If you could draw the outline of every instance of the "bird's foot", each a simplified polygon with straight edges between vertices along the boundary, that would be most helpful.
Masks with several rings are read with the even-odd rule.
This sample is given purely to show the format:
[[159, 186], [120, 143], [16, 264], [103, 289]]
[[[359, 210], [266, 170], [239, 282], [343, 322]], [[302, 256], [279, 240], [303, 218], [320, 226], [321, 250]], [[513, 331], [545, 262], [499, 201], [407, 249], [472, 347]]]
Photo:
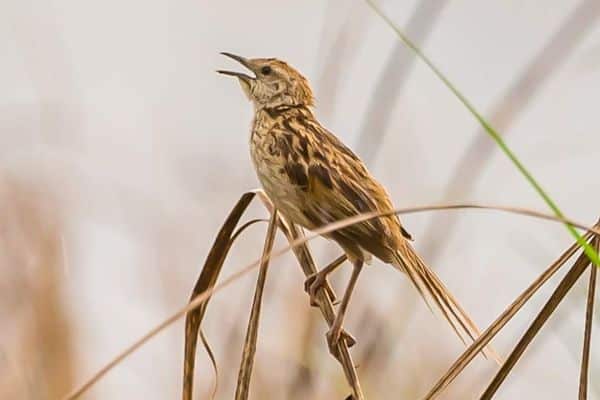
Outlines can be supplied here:
[[305, 280], [304, 287], [305, 291], [309, 294], [310, 301], [310, 305], [315, 307], [319, 305], [317, 293], [322, 288], [326, 291], [328, 298], [334, 303], [336, 302], [336, 298], [335, 294], [328, 283], [327, 278], [327, 273], [324, 271], [319, 271], [312, 274]]
[[354, 337], [346, 331], [340, 327], [332, 326], [326, 334], [327, 341], [330, 353], [339, 360], [339, 348], [338, 346], [342, 340], [345, 342], [346, 346], [350, 348], [356, 344], [356, 341]]

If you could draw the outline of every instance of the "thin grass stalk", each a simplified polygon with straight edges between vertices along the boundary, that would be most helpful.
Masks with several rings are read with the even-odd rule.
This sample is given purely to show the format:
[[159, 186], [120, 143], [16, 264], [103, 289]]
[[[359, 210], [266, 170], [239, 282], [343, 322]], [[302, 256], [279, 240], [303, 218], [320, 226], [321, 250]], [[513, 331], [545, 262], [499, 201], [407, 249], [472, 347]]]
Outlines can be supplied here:
[[[220, 356], [221, 360], [227, 361], [221, 367], [223, 374], [219, 371], [217, 383], [226, 387], [235, 387], [237, 380], [239, 362], [235, 362], [240, 358], [240, 350], [243, 346], [248, 310], [243, 307], [245, 301], [242, 301], [234, 312], [234, 315], [230, 316], [230, 320], [237, 322], [228, 327], [227, 332], [220, 332], [219, 334], [227, 345], [223, 350]], [[261, 222], [265, 222], [265, 228], [267, 228], [270, 218], [263, 219], [259, 218], [247, 222], [239, 227], [233, 236], [232, 240], [241, 234], [247, 224]], [[211, 400], [217, 398], [214, 395]]]
[[[302, 360], [301, 365], [291, 383], [287, 389], [287, 399], [306, 399], [312, 387], [311, 382], [313, 378], [313, 374], [311, 368], [315, 360], [313, 356], [312, 345], [313, 332], [317, 330], [318, 315], [309, 311], [304, 325], [302, 331], [302, 338], [300, 352]], [[348, 259], [345, 253], [334, 260], [330, 265], [334, 264], [339, 265], [343, 263]], [[335, 305], [335, 293], [331, 290], [328, 296]], [[324, 284], [329, 285], [327, 278]], [[307, 288], [305, 280], [305, 291], [309, 289]]]
[[[345, 340], [341, 340], [338, 345], [339, 361], [343, 368], [347, 380], [353, 391], [353, 395], [352, 400], [364, 400], [364, 395], [359, 380], [356, 368], [349, 351], [348, 345]], [[317, 291], [318, 306], [327, 323], [328, 327], [332, 327], [336, 315], [332, 300], [328, 294], [327, 287], [325, 286]], [[306, 246], [296, 248], [299, 250], [295, 254], [307, 278], [317, 271], [314, 261], [310, 252]], [[297, 226], [292, 224], [289, 237], [290, 243], [300, 240], [304, 240], [305, 236], [298, 228]]]
[[[460, 374], [475, 357], [496, 335], [546, 282], [571, 258], [579, 248], [579, 244], [575, 242], [554, 262], [515, 299], [491, 325], [483, 331], [481, 335], [470, 345], [452, 365], [448, 370], [436, 383], [425, 397], [426, 400], [432, 400], [442, 393], [445, 388]], [[589, 232], [584, 235], [584, 239], [588, 240], [593, 237], [593, 233]]]
[[[561, 223], [568, 223], [576, 227], [589, 230], [600, 237], [600, 229], [586, 225], [568, 218], [559, 217], [549, 214], [517, 207], [494, 206], [470, 203], [459, 204], [422, 206], [393, 210], [388, 212], [373, 212], [361, 214], [331, 223], [313, 231], [311, 235], [291, 241], [289, 245], [274, 251], [270, 254], [269, 259], [274, 259], [297, 247], [302, 247], [307, 242], [328, 233], [362, 222], [375, 218], [390, 215], [408, 214], [427, 211], [469, 209], [492, 210], [498, 211]], [[130, 355], [140, 348], [152, 338], [189, 312], [202, 307], [206, 301], [216, 292], [228, 286], [258, 266], [260, 259], [247, 265], [212, 287], [199, 294], [190, 302], [153, 327], [110, 360], [79, 386], [62, 398], [66, 400], [77, 399], [111, 370]], [[253, 196], [258, 193], [265, 196], [261, 190], [244, 194]]]
[[[557, 70], [565, 63], [580, 41], [590, 29], [594, 27], [600, 15], [600, 3], [596, 0], [583, 0], [554, 32], [537, 54], [533, 57], [523, 72], [510, 85], [500, 99], [491, 109], [489, 120], [493, 122], [498, 131], [505, 137], [512, 133], [509, 129], [515, 120], [519, 117]], [[490, 159], [496, 146], [481, 130], [466, 147], [445, 184], [443, 199], [450, 200], [455, 198], [468, 196], [485, 169], [485, 163]], [[423, 253], [428, 255], [434, 262], [447, 242], [440, 239], [448, 237], [457, 220], [456, 216], [449, 216], [443, 219], [430, 223], [423, 235]], [[413, 37], [407, 29], [407, 34]]]
[[256, 349], [261, 308], [264, 289], [269, 263], [268, 255], [271, 253], [274, 242], [277, 225], [277, 210], [272, 210], [271, 217], [268, 227], [261, 259], [256, 287], [246, 334], [241, 363], [239, 371], [235, 397], [236, 400], [247, 400], [249, 396], [249, 390]]
[[[589, 362], [591, 351], [591, 342], [593, 319], [595, 296], [595, 291], [597, 275], [597, 268], [591, 268], [588, 289], [587, 303], [586, 308], [585, 324], [582, 359], [580, 372], [579, 395], [579, 400], [587, 400], [589, 368]], [[597, 252], [600, 247], [600, 241], [597, 237], [594, 241]]]
[[[202, 293], [214, 288], [226, 257], [234, 241], [242, 230], [249, 226], [249, 222], [234, 232], [238, 222], [254, 197], [255, 193], [245, 193], [240, 198], [228, 216], [217, 235], [194, 287], [190, 298], [191, 302]], [[182, 400], [192, 400], [193, 392], [196, 348], [200, 326], [208, 305], [209, 296], [198, 308], [191, 310], [186, 316], [185, 329], [184, 362]], [[214, 367], [216, 364], [212, 352], [207, 345], [207, 341], [203, 337], [203, 342]], [[77, 391], [70, 396], [78, 396]], [[217, 384], [215, 383], [215, 393]]]
[[[306, 277], [310, 276], [318, 270], [308, 246], [305, 242], [300, 245], [292, 248], [292, 251], [296, 257]], [[304, 236], [301, 230], [282, 216], [278, 219], [278, 227], [284, 234], [288, 240], [288, 242], [295, 240], [301, 240]], [[265, 193], [261, 191], [259, 194], [260, 199], [265, 207], [270, 213], [274, 211], [274, 206], [271, 201]], [[336, 295], [328, 280], [327, 279], [322, 287], [328, 297], [332, 303], [336, 300]], [[324, 314], [329, 325], [333, 320], [330, 322], [324, 312]]]
[[567, 273], [544, 306], [515, 347], [507, 359], [488, 386], [480, 398], [480, 400], [490, 400], [507, 377], [530, 344], [568, 292], [590, 264], [590, 260], [586, 253], [582, 253], [571, 268]]
[[[354, 400], [363, 400], [364, 397], [356, 369], [348, 348], [347, 343], [343, 340], [338, 344], [338, 349], [340, 358], [338, 359], [344, 371], [345, 376], [352, 389]], [[335, 318], [335, 311], [330, 294], [335, 292], [326, 285], [317, 290], [318, 307], [330, 328]], [[298, 246], [294, 246], [292, 249], [304, 273], [307, 278], [311, 275], [318, 271], [313, 258], [305, 242]], [[303, 241], [307, 239], [299, 228], [282, 217], [279, 226], [291, 245], [299, 241]], [[269, 211], [273, 210], [273, 205], [270, 200], [266, 195], [262, 194], [261, 199]]]
[[215, 376], [214, 382], [213, 389], [211, 393], [211, 400], [215, 399], [217, 394], [219, 383], [219, 372], [218, 367], [215, 356], [209, 343], [202, 329], [200, 329], [199, 334], [200, 339], [206, 351], [212, 366]]
[[[470, 112], [515, 166], [557, 217], [564, 218], [564, 214], [552, 198], [547, 193], [516, 155], [508, 146], [504, 141], [501, 136], [482, 115], [475, 108], [471, 103], [450, 81], [433, 63], [400, 29], [387, 15], [383, 13], [373, 0], [365, 0], [374, 11], [385, 21], [388, 26], [394, 30], [401, 41], [417, 55]], [[600, 257], [596, 251], [584, 240], [571, 224], [565, 222], [565, 227], [569, 232], [577, 241], [591, 260], [596, 266], [600, 267]]]

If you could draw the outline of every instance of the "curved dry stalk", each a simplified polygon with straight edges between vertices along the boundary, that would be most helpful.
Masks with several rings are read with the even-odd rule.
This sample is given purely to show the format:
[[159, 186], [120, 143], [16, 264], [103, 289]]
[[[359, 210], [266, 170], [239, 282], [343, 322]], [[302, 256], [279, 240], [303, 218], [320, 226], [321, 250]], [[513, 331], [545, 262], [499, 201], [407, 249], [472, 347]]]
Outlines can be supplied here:
[[[586, 310], [582, 360], [581, 363], [579, 390], [579, 400], [587, 400], [589, 363], [591, 348], [591, 342], [593, 318], [597, 272], [597, 268], [590, 268], [590, 277], [588, 287], [588, 292]], [[600, 251], [600, 241], [596, 237], [595, 244], [596, 251]]]
[[[336, 359], [342, 366], [347, 380], [353, 391], [353, 396], [348, 397], [352, 400], [364, 400], [364, 395], [361, 388], [356, 368], [349, 351], [349, 347], [345, 339], [338, 344], [338, 355]], [[334, 293], [332, 289], [328, 289], [328, 283], [327, 283], [317, 291], [318, 305], [329, 327], [333, 325], [336, 315], [332, 300], [332, 298], [329, 293]], [[302, 267], [306, 277], [318, 272], [310, 252], [306, 246], [301, 246], [292, 248]], [[295, 224], [290, 224], [290, 229], [286, 234], [291, 245], [296, 241], [304, 239], [305, 237], [301, 230]]]
[[[424, 399], [432, 400], [438, 397], [442, 392], [464, 369], [473, 359], [495, 336], [529, 300], [575, 253], [579, 248], [578, 243], [574, 243], [553, 263], [535, 281], [516, 298], [494, 322], [467, 348], [430, 390]], [[582, 237], [587, 241], [594, 236], [589, 232]]]
[[278, 219], [276, 209], [271, 213], [271, 217], [267, 231], [263, 250], [253, 303], [247, 329], [242, 358], [238, 378], [235, 396], [235, 400], [248, 400], [250, 383], [256, 350], [256, 347], [262, 300], [268, 267], [269, 262], [268, 255], [271, 253], [274, 242]]
[[[189, 369], [190, 357], [195, 359], [195, 344], [194, 346], [186, 347], [186, 351], [184, 355], [184, 386], [182, 396], [184, 398], [191, 398], [193, 393], [194, 365], [193, 366], [194, 361], [191, 361], [191, 369]], [[215, 380], [210, 399], [214, 400], [218, 391], [219, 381], [219, 373], [216, 359], [208, 341], [201, 327], [199, 330], [199, 334], [202, 344], [208, 355], [215, 375]], [[253, 225], [260, 222], [269, 222], [269, 219], [252, 219], [241, 226], [232, 234], [230, 241], [230, 245], [248, 228]], [[190, 330], [188, 335], [186, 335], [186, 343], [188, 341], [197, 340], [189, 336], [196, 335], [195, 330]]]
[[216, 395], [218, 390], [219, 384], [219, 372], [216, 359], [211, 347], [202, 329], [200, 329], [199, 334], [200, 339], [206, 351], [212, 366], [215, 375], [215, 379], [210, 399], [212, 400], [216, 399]]
[[[241, 232], [259, 220], [253, 220], [246, 223], [234, 231], [240, 219], [254, 197], [255, 193], [244, 193], [229, 214], [218, 233], [206, 259], [200, 274], [193, 289], [190, 301], [194, 299], [198, 294], [203, 293], [208, 289], [213, 288], [217, 280], [226, 257], [235, 240]], [[185, 332], [183, 385], [182, 400], [191, 400], [193, 396], [193, 388], [195, 364], [195, 356], [200, 326], [208, 305], [209, 296], [203, 304], [186, 315]], [[219, 377], [212, 352], [202, 334], [202, 341], [215, 368], [215, 377]], [[214, 393], [217, 389], [217, 380], [215, 380]]]
[[[344, 371], [345, 376], [353, 392], [352, 400], [364, 400], [364, 395], [358, 377], [355, 365], [349, 351], [349, 348], [346, 341], [340, 341], [338, 347], [340, 356], [335, 358], [341, 365]], [[329, 327], [331, 327], [335, 318], [335, 310], [332, 302], [336, 295], [326, 280], [325, 283], [317, 292], [318, 306]], [[304, 273], [307, 278], [318, 271], [311, 253], [305, 243], [292, 249]], [[280, 218], [280, 228], [288, 240], [290, 244], [305, 237], [302, 230], [284, 218]], [[263, 191], [258, 193], [261, 200], [269, 212], [273, 212], [274, 207], [271, 201]]]
[[[544, 306], [515, 347], [480, 398], [480, 400], [491, 400], [497, 390], [502, 384], [514, 367], [524, 352], [563, 299], [586, 269], [590, 266], [591, 262], [586, 253], [582, 253], [571, 268], [567, 273]], [[595, 243], [598, 238], [594, 238]]]
[[[443, 84], [460, 102], [479, 123], [514, 166], [554, 213], [558, 217], [563, 218], [564, 214], [557, 204], [543, 188], [538, 181], [506, 143], [501, 135], [467, 98], [431, 60], [424, 54], [422, 50], [413, 43], [393, 21], [390, 17], [385, 14], [380, 7], [378, 7], [374, 0], [365, 0], [373, 10], [396, 34], [400, 40], [416, 54], [431, 71]], [[580, 234], [575, 230], [573, 226], [565, 223], [565, 227], [570, 234], [575, 238], [582, 247], [593, 263], [600, 267], [600, 257], [592, 247], [582, 239]]]
[[253, 219], [248, 221], [238, 228], [233, 234], [231, 238], [232, 242], [236, 240], [238, 236], [242, 233], [249, 227], [257, 223], [262, 222], [268, 223], [271, 220], [262, 218], [256, 218], [258, 219]]
[[[572, 12], [550, 38], [542, 49], [535, 55], [522, 74], [515, 80], [492, 108], [489, 120], [493, 122], [498, 131], [506, 137], [510, 132], [509, 128], [534, 98], [539, 91], [559, 67], [564, 63], [584, 35], [595, 23], [600, 15], [600, 3], [596, 0], [584, 0]], [[443, 191], [442, 199], [449, 200], [470, 193], [481, 175], [485, 170], [484, 165], [490, 158], [496, 147], [482, 129], [465, 149], [457, 165], [452, 171]], [[428, 225], [423, 235], [425, 245], [423, 250], [434, 262], [443, 249], [445, 241], [440, 239], [447, 237], [453, 229], [457, 221], [455, 216], [449, 216]]]
[[[200, 329], [199, 333], [201, 341], [210, 359], [215, 375], [215, 381], [211, 395], [211, 400], [216, 398], [219, 382], [219, 373], [215, 357], [202, 329]], [[253, 219], [248, 221], [238, 228], [233, 234], [230, 240], [233, 243], [237, 238], [242, 233], [248, 228], [253, 225], [260, 222], [269, 222], [269, 219]], [[193, 367], [191, 371], [188, 372], [187, 377], [184, 373], [184, 382], [190, 379], [193, 383]], [[195, 357], [195, 348], [190, 350], [191, 354], [185, 354], [185, 357]], [[193, 385], [190, 381], [190, 387]], [[185, 382], [184, 384], [184, 392], [185, 390]], [[186, 362], [187, 358], [183, 360]], [[191, 395], [191, 389], [190, 391], [190, 397]]]
[[[492, 210], [533, 217], [564, 224], [566, 223], [578, 228], [589, 230], [600, 237], [600, 229], [588, 226], [568, 218], [562, 218], [549, 214], [519, 207], [497, 206], [469, 203], [410, 207], [386, 212], [373, 212], [361, 214], [326, 225], [314, 231], [310, 235], [291, 241], [289, 245], [272, 252], [266, 259], [271, 260], [282, 255], [299, 246], [324, 234], [375, 218], [388, 215], [416, 213], [420, 212], [465, 209], [471, 209]], [[187, 313], [200, 307], [216, 292], [228, 286], [258, 266], [261, 260], [259, 258], [231, 275], [222, 282], [211, 287], [202, 292], [189, 303], [175, 312], [126, 348], [100, 369], [90, 378], [62, 399], [68, 400], [76, 399], [113, 368], [148, 341]], [[263, 191], [256, 191], [260, 194]], [[249, 194], [254, 196], [254, 192]]]

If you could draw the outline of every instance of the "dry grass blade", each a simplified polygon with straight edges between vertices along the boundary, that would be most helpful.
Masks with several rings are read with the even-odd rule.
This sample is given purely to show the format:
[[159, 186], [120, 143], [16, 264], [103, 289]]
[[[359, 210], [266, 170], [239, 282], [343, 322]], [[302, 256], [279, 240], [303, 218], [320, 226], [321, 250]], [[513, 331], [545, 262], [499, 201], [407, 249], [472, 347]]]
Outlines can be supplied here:
[[[356, 400], [363, 400], [364, 398], [355, 365], [350, 354], [348, 346], [345, 340], [341, 340], [338, 345], [339, 361], [343, 368], [347, 380], [353, 391], [353, 395], [349, 399]], [[326, 320], [329, 327], [331, 327], [335, 318], [335, 311], [326, 286], [323, 286], [317, 293], [320, 311]], [[297, 258], [301, 265], [306, 277], [309, 276], [317, 271], [314, 261], [311, 254], [306, 246], [296, 247], [297, 251], [294, 251]], [[304, 241], [305, 237], [301, 231], [294, 225], [291, 225], [290, 234], [288, 238], [292, 244], [299, 240]]]
[[[291, 246], [301, 240], [302, 245], [291, 247], [306, 277], [310, 276], [317, 271], [317, 267], [305, 241], [311, 238], [305, 238], [303, 234], [296, 226], [291, 224], [283, 218], [280, 218], [280, 228], [290, 243]], [[347, 380], [353, 391], [353, 400], [363, 400], [364, 398], [356, 369], [348, 348], [345, 341], [341, 340], [339, 346], [339, 361], [342, 366]], [[318, 290], [317, 295], [319, 308], [328, 325], [331, 326], [335, 318], [335, 311], [329, 294], [334, 292], [327, 284]], [[270, 200], [264, 193], [260, 193], [260, 197], [268, 210], [272, 212], [273, 206]]]
[[260, 222], [268, 222], [271, 220], [267, 219], [253, 219], [249, 221], [248, 221], [238, 228], [232, 236], [231, 239], [232, 242], [236, 240], [238, 236], [250, 226]]
[[[493, 122], [499, 133], [508, 136], [511, 132], [510, 127], [527, 108], [534, 98], [555, 73], [566, 61], [588, 31], [594, 27], [600, 15], [600, 3], [596, 0], [585, 0], [580, 3], [551, 36], [540, 50], [531, 60], [520, 76], [510, 85], [497, 103], [491, 109], [489, 120]], [[491, 160], [496, 147], [482, 129], [466, 147], [445, 185], [443, 198], [449, 200], [471, 193], [485, 170], [485, 164]], [[448, 241], [442, 239], [448, 237], [455, 226], [457, 221], [456, 216], [447, 216], [429, 225], [423, 235], [424, 251], [434, 262]]]
[[215, 399], [218, 390], [219, 378], [219, 373], [217, 364], [216, 359], [208, 341], [202, 329], [200, 329], [199, 334], [202, 343], [208, 355], [215, 374], [215, 380], [212, 391], [211, 396], [211, 400]]
[[[507, 307], [503, 313], [468, 347], [431, 389], [424, 399], [428, 400], [435, 399], [464, 369], [473, 359], [495, 336], [512, 318], [540, 288], [547, 281], [562, 267], [567, 260], [573, 256], [579, 247], [578, 243], [574, 243], [545, 271]], [[584, 236], [584, 240], [588, 240], [594, 235], [589, 232]]]
[[568, 292], [590, 264], [590, 260], [586, 254], [582, 253], [571, 268], [567, 273], [544, 306], [515, 347], [505, 362], [495, 376], [482, 395], [480, 400], [490, 400], [512, 370], [524, 352], [563, 299]]
[[[564, 214], [555, 202], [543, 188], [539, 182], [525, 166], [507, 144], [497, 130], [493, 128], [489, 122], [448, 78], [402, 31], [377, 5], [373, 0], [365, 0], [369, 5], [396, 34], [401, 41], [407, 46], [428, 66], [431, 71], [462, 104], [480, 124], [515, 167], [554, 213], [558, 218], [564, 218]], [[593, 263], [600, 268], [600, 257], [592, 247], [586, 242], [572, 225], [565, 223], [565, 227], [573, 237], [577, 240]]]
[[273, 210], [267, 231], [266, 237], [261, 260], [258, 278], [246, 335], [241, 363], [239, 372], [235, 397], [236, 400], [248, 400], [249, 392], [250, 383], [256, 350], [256, 345], [257, 341], [262, 299], [269, 261], [268, 257], [272, 250], [277, 226], [277, 211]]
[[[597, 268], [590, 268], [590, 277], [588, 289], [588, 293], [586, 311], [583, 350], [580, 375], [579, 394], [579, 400], [586, 400], [587, 398], [589, 369], [589, 363], [591, 347], [591, 341], [595, 296], [595, 292], [597, 272]], [[596, 249], [598, 252], [600, 249], [600, 240], [596, 239], [594, 240]]]
[[[199, 277], [192, 292], [191, 301], [200, 294], [214, 287], [227, 254], [239, 232], [233, 233], [239, 221], [239, 220], [256, 194], [251, 192], [244, 194], [233, 208], [220, 230], [207, 257]], [[208, 304], [208, 298], [201, 306], [186, 314], [185, 333], [183, 384], [182, 400], [191, 400], [193, 393], [195, 358], [199, 328]], [[248, 226], [246, 223], [240, 230]], [[211, 351], [208, 348], [209, 356]]]
[[[600, 229], [596, 227], [591, 227], [567, 218], [517, 207], [495, 206], [470, 203], [411, 207], [387, 212], [374, 212], [361, 214], [326, 225], [313, 231], [311, 235], [293, 240], [289, 245], [272, 252], [268, 258], [272, 259], [282, 255], [290, 250], [299, 247], [303, 249], [306, 242], [320, 236], [348, 226], [382, 216], [396, 214], [405, 214], [429, 211], [469, 209], [492, 210], [527, 216], [559, 223], [567, 223], [578, 228], [589, 230], [600, 237]], [[128, 346], [97, 371], [87, 380], [64, 397], [65, 400], [78, 398], [109, 371], [159, 333], [189, 312], [202, 306], [206, 300], [216, 292], [226, 287], [259, 265], [260, 260], [256, 260], [231, 275], [218, 284], [206, 290], [197, 296], [189, 303], [166, 318]], [[333, 320], [333, 306], [328, 297], [321, 307], [322, 312], [331, 312], [331, 320]], [[352, 366], [351, 370], [355, 372], [348, 353], [348, 358], [344, 355], [344, 367]], [[259, 190], [245, 194], [242, 199], [248, 196], [252, 196], [263, 193]], [[284, 222], [279, 227], [290, 226]], [[347, 353], [344, 349], [341, 353]], [[304, 270], [306, 265], [302, 264]]]

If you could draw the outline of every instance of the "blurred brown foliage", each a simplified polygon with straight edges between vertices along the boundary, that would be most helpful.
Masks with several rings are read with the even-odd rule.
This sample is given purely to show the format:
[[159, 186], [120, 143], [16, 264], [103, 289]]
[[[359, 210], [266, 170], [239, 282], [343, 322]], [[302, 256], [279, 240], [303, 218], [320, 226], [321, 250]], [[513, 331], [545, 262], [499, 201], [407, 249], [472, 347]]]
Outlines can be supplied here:
[[8, 177], [0, 177], [0, 267], [0, 318], [3, 327], [0, 331], [0, 399], [57, 399], [73, 385], [73, 351], [68, 317], [63, 306], [62, 287], [65, 264], [62, 250], [60, 209], [51, 193], [34, 182], [24, 182]]

